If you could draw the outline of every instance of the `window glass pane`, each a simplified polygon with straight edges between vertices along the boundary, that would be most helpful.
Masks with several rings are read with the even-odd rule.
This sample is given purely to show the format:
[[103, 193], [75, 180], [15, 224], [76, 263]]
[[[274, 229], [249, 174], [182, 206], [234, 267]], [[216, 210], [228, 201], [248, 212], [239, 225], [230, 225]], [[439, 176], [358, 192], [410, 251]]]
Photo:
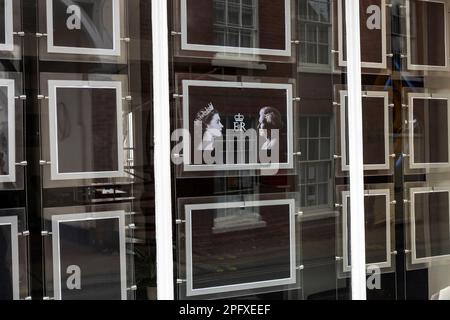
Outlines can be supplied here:
[[[177, 142], [187, 140], [183, 150], [177, 150], [172, 158], [184, 161], [173, 161], [171, 177], [175, 220], [187, 222], [175, 226], [175, 238], [177, 279], [184, 279], [176, 285], [176, 296], [180, 299], [312, 299], [347, 299], [351, 298], [350, 274], [335, 257], [343, 257], [340, 205], [342, 201], [342, 192], [348, 189], [348, 173], [342, 170], [339, 161], [339, 99], [335, 96], [346, 84], [345, 70], [332, 63], [333, 31], [338, 29], [337, 19], [330, 22], [331, 0], [301, 0], [292, 2], [281, 0], [246, 0], [222, 1], [225, 13], [225, 22], [213, 16], [203, 0], [188, 0], [184, 18], [176, 2], [172, 7], [171, 30], [183, 30], [183, 37], [171, 36], [170, 70], [172, 130], [182, 129], [190, 134]], [[270, 173], [263, 166], [268, 156], [280, 168]], [[288, 219], [294, 212], [302, 212], [302, 218]], [[292, 269], [292, 265], [303, 265], [302, 273]], [[286, 3], [292, 4], [290, 15]], [[290, 265], [293, 251], [295, 263]], [[291, 30], [284, 29], [290, 24]]]
[[313, 117], [309, 118], [309, 127], [308, 125], [309, 130], [308, 135], [309, 133], [309, 138], [312, 138], [319, 137], [319, 118], [317, 117]]
[[330, 137], [330, 119], [326, 117], [322, 117], [320, 121], [320, 135], [322, 138], [329, 137]]
[[240, 10], [238, 6], [230, 5], [228, 8], [228, 22], [229, 24], [238, 25], [240, 24]]
[[330, 159], [330, 140], [328, 139], [320, 139], [320, 159]]
[[318, 160], [319, 158], [319, 140], [317, 139], [310, 139], [308, 143], [308, 160]]

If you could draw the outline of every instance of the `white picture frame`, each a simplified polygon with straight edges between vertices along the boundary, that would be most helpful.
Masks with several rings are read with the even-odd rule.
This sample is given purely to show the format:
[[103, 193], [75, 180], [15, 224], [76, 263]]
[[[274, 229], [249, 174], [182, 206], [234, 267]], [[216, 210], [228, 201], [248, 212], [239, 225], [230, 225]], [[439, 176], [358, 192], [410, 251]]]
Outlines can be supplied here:
[[[376, 164], [364, 164], [363, 168], [368, 171], [371, 170], [386, 170], [390, 169], [390, 158], [389, 153], [390, 149], [389, 130], [389, 93], [386, 91], [364, 91], [362, 99], [367, 98], [377, 98], [384, 99], [384, 141], [385, 139], [384, 148], [384, 163]], [[346, 138], [347, 134], [346, 119], [346, 108], [347, 110], [346, 98], [348, 95], [348, 91], [344, 90], [340, 90], [340, 130], [341, 152], [341, 170], [344, 172], [350, 171], [350, 167], [347, 163], [347, 147]], [[362, 103], [364, 109], [364, 102], [363, 104]]]
[[[437, 256], [429, 256], [421, 258], [417, 258], [416, 233], [416, 226], [415, 199], [415, 195], [418, 194], [429, 193], [444, 192], [449, 194], [449, 209], [450, 207], [450, 187], [418, 187], [414, 188], [410, 188], [409, 192], [410, 196], [410, 226], [411, 248], [411, 265], [436, 262], [450, 259], [450, 254]], [[450, 223], [449, 225], [449, 235], [450, 233]]]
[[[279, 199], [277, 200], [243, 201], [239, 202], [207, 203], [199, 204], [191, 204], [185, 205], [186, 233], [185, 237], [186, 271], [186, 296], [189, 297], [246, 290], [258, 289], [262, 288], [287, 285], [291, 285], [297, 283], [296, 256], [296, 232], [295, 199]], [[221, 209], [249, 207], [276, 206], [277, 205], [289, 205], [289, 212], [290, 232], [289, 236], [290, 240], [290, 261], [289, 266], [290, 274], [290, 278], [278, 279], [220, 286], [197, 289], [193, 289], [193, 273], [192, 250], [192, 212], [196, 210], [215, 209]]]
[[[387, 69], [387, 23], [386, 0], [381, 0], [382, 5], [381, 10], [381, 35], [382, 33], [381, 49], [382, 63], [374, 62], [361, 61], [361, 67], [371, 69]], [[338, 22], [338, 63], [340, 67], [347, 67], [347, 62], [344, 58], [344, 35], [345, 27], [343, 17], [343, 5], [345, 0], [337, 0]]]
[[19, 237], [18, 230], [18, 218], [15, 216], [7, 216], [3, 217], [0, 217], [0, 226], [10, 226], [11, 230], [11, 253], [12, 263], [11, 267], [12, 275], [12, 288], [13, 290], [12, 295], [14, 300], [20, 300], [20, 296], [19, 265], [19, 244], [18, 235]]
[[188, 30], [187, 23], [188, 25], [187, 8], [187, 0], [180, 0], [181, 8], [180, 12], [181, 18], [181, 49], [184, 50], [208, 52], [219, 53], [257, 55], [266, 55], [288, 57], [292, 55], [292, 48], [291, 39], [292, 35], [291, 26], [291, 0], [284, 0], [285, 10], [285, 49], [283, 50], [256, 48], [247, 48], [227, 46], [207, 45], [188, 43]]
[[443, 10], [445, 22], [445, 37], [445, 66], [419, 65], [412, 63], [412, 55], [411, 57], [412, 48], [411, 37], [412, 39], [411, 24], [411, 0], [406, 0], [405, 4], [406, 20], [406, 28], [407, 50], [407, 70], [424, 71], [450, 71], [449, 56], [448, 40], [449, 34], [448, 7], [448, 3], [444, 0], [445, 1], [435, 0], [415, 0], [413, 1], [439, 3], [444, 6], [444, 10]]
[[294, 165], [293, 156], [294, 145], [293, 140], [293, 84], [273, 83], [243, 82], [220, 81], [198, 80], [182, 80], [182, 92], [183, 128], [185, 132], [190, 132], [189, 106], [189, 87], [206, 87], [227, 88], [274, 89], [281, 90], [286, 92], [287, 138], [287, 163], [270, 163], [266, 164], [258, 163], [252, 163], [244, 164], [240, 163], [226, 164], [191, 164], [191, 142], [190, 138], [183, 139], [183, 148], [184, 152], [183, 159], [183, 167], [185, 172], [200, 172], [221, 171], [244, 170], [266, 170], [293, 169]]
[[113, 49], [97, 48], [84, 48], [76, 47], [58, 46], [54, 44], [53, 25], [53, 0], [46, 0], [47, 47], [47, 52], [50, 53], [71, 54], [82, 55], [116, 56], [120, 56], [121, 52], [121, 23], [120, 0], [112, 0], [112, 6], [113, 28], [112, 32], [113, 36]]
[[0, 51], [6, 51], [10, 52], [14, 51], [14, 44], [13, 23], [13, 0], [4, 0], [4, 4], [5, 6], [4, 10], [5, 16], [5, 43], [1, 43], [0, 46]]
[[430, 163], [421, 163], [415, 161], [414, 144], [414, 126], [415, 122], [414, 115], [414, 99], [427, 100], [447, 100], [447, 138], [450, 143], [450, 95], [435, 94], [431, 95], [427, 93], [408, 93], [408, 131], [409, 153], [409, 165], [410, 169], [417, 169], [442, 168], [446, 168], [450, 166], [450, 146], [448, 149], [448, 162]]
[[[379, 267], [380, 269], [389, 268], [392, 266], [391, 247], [391, 210], [390, 189], [376, 189], [374, 190], [366, 190], [364, 195], [365, 197], [378, 196], [384, 196], [386, 200], [386, 260], [374, 263], [366, 264], [366, 266], [370, 266], [374, 265]], [[347, 212], [348, 204], [350, 200], [350, 191], [342, 191], [342, 226], [343, 232], [342, 236], [343, 250], [343, 272], [351, 272], [350, 255], [348, 251], [349, 243], [349, 239], [348, 220], [349, 212]]]
[[60, 238], [60, 224], [73, 222], [99, 220], [112, 219], [117, 219], [119, 227], [119, 236], [120, 266], [121, 290], [120, 294], [122, 300], [127, 300], [127, 273], [126, 252], [125, 217], [125, 211], [121, 210], [122, 211], [111, 211], [73, 214], [53, 215], [52, 218], [52, 242], [53, 264], [53, 280], [54, 300], [62, 300], [61, 267]]
[[[124, 169], [123, 127], [122, 108], [122, 81], [86, 81], [64, 80], [48, 80], [48, 86], [49, 94], [48, 98], [49, 110], [49, 132], [50, 136], [51, 180], [63, 180], [86, 179], [109, 178], [120, 178], [126, 176]], [[57, 111], [57, 88], [71, 88], [114, 89], [116, 93], [117, 132], [118, 168], [116, 171], [87, 172], [63, 173], [59, 172], [58, 155], [58, 141], [57, 134], [58, 130]]]
[[16, 129], [15, 96], [15, 81], [12, 79], [0, 79], [0, 87], [7, 87], [7, 93], [8, 105], [6, 106], [8, 113], [7, 126], [8, 124], [8, 167], [9, 171], [7, 175], [0, 175], [0, 183], [12, 183], [16, 182], [16, 139], [15, 135], [16, 133]]

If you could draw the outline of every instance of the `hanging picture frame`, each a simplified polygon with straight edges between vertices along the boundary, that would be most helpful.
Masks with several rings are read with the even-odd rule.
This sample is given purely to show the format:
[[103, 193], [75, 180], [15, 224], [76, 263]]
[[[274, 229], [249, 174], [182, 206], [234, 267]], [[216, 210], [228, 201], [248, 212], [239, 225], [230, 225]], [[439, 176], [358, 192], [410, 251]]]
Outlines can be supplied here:
[[450, 188], [445, 186], [425, 186], [423, 187], [414, 187], [409, 189], [409, 194], [410, 198], [409, 205], [409, 218], [411, 254], [411, 265], [418, 265], [441, 261], [445, 261], [450, 260]]
[[[364, 171], [375, 170], [389, 170], [391, 165], [390, 156], [389, 96], [389, 91], [363, 91], [362, 102], [363, 124], [363, 147], [364, 153], [363, 157]], [[344, 173], [349, 171], [348, 128], [348, 92], [344, 90], [339, 91], [340, 101], [340, 129], [341, 163], [341, 169]]]
[[[369, 69], [387, 69], [388, 65], [387, 60], [388, 37], [387, 8], [385, 0], [360, 0], [360, 28], [361, 42], [363, 45], [361, 49], [361, 67]], [[338, 44], [338, 63], [339, 67], [347, 67], [346, 47], [345, 6], [345, 0], [337, 0], [337, 8], [338, 26], [337, 30]]]
[[421, 71], [450, 71], [448, 41], [449, 33], [448, 10], [448, 2], [437, 0], [406, 0], [405, 4], [406, 8], [406, 25], [407, 51], [406, 55], [407, 61], [407, 69]]
[[18, 218], [15, 216], [0, 216], [0, 278], [2, 279], [0, 289], [0, 300], [20, 300], [19, 270], [19, 243]]
[[73, 0], [68, 3], [63, 0], [46, 0], [47, 18], [47, 49], [49, 53], [77, 54], [98, 55], [105, 55], [120, 56], [120, 25], [121, 21], [120, 4], [119, 0]]
[[[235, 82], [231, 81], [189, 80], [182, 80], [182, 120], [184, 133], [187, 138], [183, 140], [183, 168], [185, 172], [202, 172], [244, 170], [270, 170], [293, 169], [293, 85], [288, 83]], [[233, 141], [238, 141], [236, 146]]]
[[450, 96], [443, 94], [434, 94], [418, 92], [410, 92], [408, 95], [408, 122], [409, 160], [409, 169], [437, 168], [446, 168], [450, 166], [450, 150], [449, 146], [450, 138]]
[[0, 79], [0, 183], [12, 183], [16, 182], [16, 129], [15, 81], [12, 79]]
[[[266, 199], [262, 198], [244, 201], [214, 202], [214, 199], [192, 199], [193, 203], [188, 201], [179, 209], [183, 211], [185, 232], [184, 261], [186, 261], [185, 272], [186, 282], [182, 289], [181, 296], [187, 299], [210, 298], [225, 296], [238, 296], [243, 293], [262, 292], [276, 288], [285, 288], [299, 286], [298, 264], [299, 258], [297, 242], [299, 238], [296, 224], [295, 199], [272, 197]], [[273, 236], [268, 243], [264, 245], [267, 232], [271, 232]], [[216, 253], [212, 256], [198, 253], [207, 252], [212, 249]], [[275, 259], [273, 263], [267, 263], [268, 254]], [[214, 256], [222, 256], [226, 258], [217, 260]], [[202, 268], [206, 265], [211, 265], [211, 268]], [[255, 251], [254, 246], [260, 249]]]
[[52, 227], [53, 290], [55, 300], [127, 300], [127, 269], [125, 227], [125, 211], [105, 211], [103, 212], [87, 212], [83, 213], [54, 215], [51, 217]]
[[[124, 169], [123, 129], [122, 108], [122, 81], [48, 80], [49, 95], [48, 99], [49, 109], [50, 163], [52, 180], [65, 180], [111, 178], [118, 178], [126, 176]], [[74, 148], [79, 150], [74, 153]]]
[[[392, 266], [392, 240], [391, 236], [392, 232], [391, 227], [392, 227], [391, 200], [391, 189], [371, 189], [365, 190], [364, 199], [365, 218], [366, 260], [366, 266], [371, 267], [375, 266], [383, 270], [389, 270]], [[351, 272], [350, 237], [350, 191], [342, 191], [342, 215], [341, 219], [342, 231], [342, 248], [343, 252], [342, 267], [342, 271], [345, 275]]]
[[0, 9], [1, 7], [0, 14], [0, 51], [6, 51], [10, 52], [14, 51], [13, 18], [13, 0], [0, 0]]

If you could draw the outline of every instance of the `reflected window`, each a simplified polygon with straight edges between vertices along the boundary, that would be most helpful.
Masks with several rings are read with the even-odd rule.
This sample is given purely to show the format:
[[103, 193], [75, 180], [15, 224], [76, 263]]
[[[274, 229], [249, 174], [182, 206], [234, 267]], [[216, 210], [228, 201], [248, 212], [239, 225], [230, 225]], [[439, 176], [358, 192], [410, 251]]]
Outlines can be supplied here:
[[332, 191], [331, 175], [332, 165], [332, 160], [331, 119], [329, 116], [308, 116], [300, 118], [300, 136], [299, 141], [302, 154], [300, 163], [301, 169], [300, 177], [301, 205], [303, 208], [314, 209], [330, 208], [332, 199], [331, 195]]
[[330, 46], [331, 40], [330, 0], [300, 0], [299, 2], [298, 13], [300, 22], [299, 39], [300, 40], [299, 53], [300, 61], [303, 66], [320, 66], [325, 67], [330, 65], [330, 54], [331, 50]]
[[213, 0], [214, 12], [214, 32], [217, 45], [225, 46], [242, 47], [250, 48], [257, 47], [257, 8], [258, 4], [257, 0]]

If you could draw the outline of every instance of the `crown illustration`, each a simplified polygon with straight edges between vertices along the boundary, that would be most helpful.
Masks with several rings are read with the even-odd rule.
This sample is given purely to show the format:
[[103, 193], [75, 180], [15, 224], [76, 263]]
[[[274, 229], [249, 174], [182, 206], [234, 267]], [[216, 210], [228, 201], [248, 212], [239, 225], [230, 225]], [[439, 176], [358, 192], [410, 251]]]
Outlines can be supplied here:
[[239, 112], [238, 114], [234, 116], [235, 121], [238, 122], [243, 122], [245, 117], [241, 114]]
[[207, 107], [204, 108], [199, 111], [196, 116], [196, 121], [203, 121], [214, 109], [214, 107], [212, 103], [210, 102]]

